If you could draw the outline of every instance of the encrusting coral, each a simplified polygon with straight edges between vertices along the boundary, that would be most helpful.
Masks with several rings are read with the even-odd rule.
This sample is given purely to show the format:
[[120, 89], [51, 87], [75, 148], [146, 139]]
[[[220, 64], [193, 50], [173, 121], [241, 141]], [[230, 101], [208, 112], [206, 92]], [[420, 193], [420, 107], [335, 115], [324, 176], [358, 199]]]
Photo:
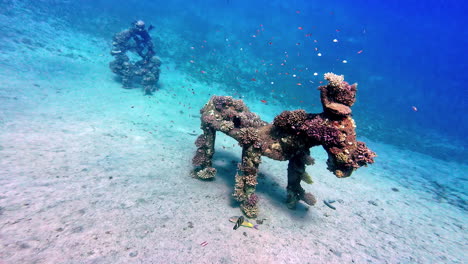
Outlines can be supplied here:
[[374, 162], [375, 153], [368, 149], [365, 143], [356, 140], [355, 123], [351, 116], [351, 107], [356, 100], [357, 84], [350, 85], [344, 80], [344, 76], [328, 73], [324, 76], [329, 84], [319, 87], [323, 109], [323, 113], [313, 114], [307, 113], [303, 110], [285, 111], [275, 117], [272, 124], [263, 121], [255, 114], [249, 111], [242, 100], [237, 100], [227, 96], [213, 96], [201, 110], [201, 127], [203, 134], [196, 139], [197, 151], [193, 159], [194, 175], [202, 179], [208, 179], [215, 176], [216, 171], [212, 166], [212, 161], [216, 131], [220, 131], [237, 140], [242, 148], [242, 160], [238, 167], [239, 170], [235, 178], [235, 187], [233, 195], [237, 201], [241, 202], [241, 208], [247, 217], [256, 217], [258, 213], [258, 197], [255, 193], [257, 182], [258, 167], [261, 162], [261, 156], [266, 156], [273, 159], [283, 161], [289, 160], [288, 169], [287, 204], [288, 208], [295, 208], [300, 199], [310, 205], [316, 204], [316, 198], [301, 187], [300, 182], [312, 183], [312, 177], [305, 171], [306, 165], [314, 165], [314, 160], [310, 155], [310, 148], [316, 146], [322, 146], [328, 154], [327, 168], [339, 178], [349, 176], [358, 168]]

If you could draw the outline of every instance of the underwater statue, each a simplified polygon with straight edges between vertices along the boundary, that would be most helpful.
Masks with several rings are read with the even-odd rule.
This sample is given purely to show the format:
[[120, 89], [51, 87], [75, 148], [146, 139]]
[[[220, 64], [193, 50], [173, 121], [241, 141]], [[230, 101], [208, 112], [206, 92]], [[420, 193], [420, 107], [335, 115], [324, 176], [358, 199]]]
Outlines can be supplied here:
[[235, 177], [235, 189], [233, 195], [237, 201], [241, 202], [241, 208], [247, 217], [256, 217], [258, 213], [258, 197], [255, 193], [258, 169], [262, 156], [281, 161], [289, 161], [288, 167], [287, 206], [292, 209], [296, 207], [297, 203], [301, 200], [310, 205], [314, 205], [317, 199], [311, 194], [305, 192], [301, 185], [301, 180], [311, 184], [313, 179], [306, 173], [305, 166], [314, 164], [314, 160], [310, 155], [310, 148], [321, 144], [328, 154], [327, 166], [330, 171], [340, 178], [349, 176], [358, 168], [374, 162], [375, 153], [366, 147], [365, 143], [356, 140], [355, 123], [351, 116], [351, 107], [354, 103], [357, 89], [357, 84], [350, 85], [345, 81], [343, 76], [327, 73], [324, 78], [329, 81], [327, 85], [319, 87], [323, 112], [318, 114], [307, 113], [303, 110], [285, 111], [275, 117], [272, 124], [263, 121], [254, 113], [250, 112], [242, 100], [237, 100], [227, 96], [213, 96], [201, 110], [201, 128], [204, 132], [196, 140], [197, 151], [193, 159], [194, 170], [192, 176], [202, 179], [209, 179], [215, 176], [216, 170], [212, 165], [216, 132], [220, 131], [237, 140], [242, 148], [242, 159], [238, 166], [238, 172]]
[[[109, 66], [114, 73], [121, 77], [123, 88], [127, 89], [131, 88], [132, 79], [137, 76], [141, 78], [142, 85], [146, 94], [152, 94], [156, 89], [156, 84], [159, 79], [161, 61], [155, 55], [154, 46], [148, 31], [152, 30], [152, 26], [145, 30], [145, 23], [141, 20], [134, 22], [130, 28], [116, 34], [113, 39], [111, 54], [114, 58], [114, 61], [110, 62]], [[135, 52], [141, 59], [134, 63], [132, 63], [126, 52]]]

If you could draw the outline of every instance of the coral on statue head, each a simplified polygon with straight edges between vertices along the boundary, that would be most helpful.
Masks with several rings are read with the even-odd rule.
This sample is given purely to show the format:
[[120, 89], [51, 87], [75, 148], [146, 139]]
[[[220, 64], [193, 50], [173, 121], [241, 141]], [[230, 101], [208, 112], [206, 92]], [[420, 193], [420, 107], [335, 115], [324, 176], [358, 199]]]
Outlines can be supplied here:
[[342, 117], [347, 116], [351, 114], [351, 107], [354, 103], [357, 90], [357, 84], [353, 84], [351, 85], [345, 81], [343, 75], [337, 75], [333, 73], [326, 73], [324, 76], [325, 79], [329, 81], [328, 85], [322, 86], [318, 88], [321, 92], [321, 99], [323, 108], [325, 113], [334, 116]]

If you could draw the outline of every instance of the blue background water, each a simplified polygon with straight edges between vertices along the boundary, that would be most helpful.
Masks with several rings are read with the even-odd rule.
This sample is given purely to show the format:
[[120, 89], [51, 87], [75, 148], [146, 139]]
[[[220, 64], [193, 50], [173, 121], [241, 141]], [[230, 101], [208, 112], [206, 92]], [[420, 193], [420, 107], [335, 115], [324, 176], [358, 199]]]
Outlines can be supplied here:
[[[113, 34], [124, 28], [134, 19], [142, 19], [157, 28], [152, 32], [160, 56], [173, 59], [178, 67], [194, 73], [207, 82], [221, 82], [231, 89], [234, 96], [246, 95], [248, 91], [253, 91], [268, 102], [282, 104], [291, 108], [304, 108], [309, 111], [319, 111], [317, 87], [325, 72], [344, 74], [349, 82], [359, 82], [358, 102], [353, 111], [358, 124], [358, 132], [365, 136], [440, 158], [465, 162], [466, 132], [468, 125], [466, 114], [467, 31], [463, 28], [467, 7], [463, 1], [372, 1], [368, 0], [346, 1], [238, 1], [231, 0], [179, 1], [16, 1], [29, 9], [42, 15], [37, 17], [39, 22], [53, 16], [62, 18], [62, 27], [69, 27], [111, 40]], [[1, 1], [7, 7], [12, 1]], [[162, 37], [163, 31], [171, 33]]]

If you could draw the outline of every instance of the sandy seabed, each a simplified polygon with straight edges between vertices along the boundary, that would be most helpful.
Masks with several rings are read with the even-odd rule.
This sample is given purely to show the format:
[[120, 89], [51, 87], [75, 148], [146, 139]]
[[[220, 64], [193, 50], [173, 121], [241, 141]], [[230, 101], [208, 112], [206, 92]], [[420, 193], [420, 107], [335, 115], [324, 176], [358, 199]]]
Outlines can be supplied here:
[[[316, 183], [303, 186], [318, 197], [318, 204], [312, 208], [302, 204], [295, 210], [288, 210], [285, 204], [287, 163], [264, 159], [261, 165], [258, 193], [260, 198], [260, 219], [265, 219], [258, 229], [241, 228], [235, 231], [228, 218], [240, 214], [240, 209], [232, 197], [237, 163], [242, 151], [232, 139], [218, 133], [215, 160], [218, 175], [214, 181], [203, 181], [190, 178], [191, 160], [196, 148], [193, 143], [199, 133], [199, 110], [212, 94], [223, 94], [223, 87], [198, 82], [166, 61], [163, 65], [159, 91], [153, 96], [143, 96], [141, 89], [125, 90], [120, 88], [107, 67], [108, 57], [104, 55], [91, 59], [80, 57], [57, 57], [50, 65], [31, 73], [27, 73], [33, 66], [23, 72], [5, 67], [1, 71], [0, 102], [0, 263], [467, 263], [467, 212], [449, 202], [460, 195], [433, 184], [438, 179], [448, 184], [460, 182], [468, 166], [439, 160], [362, 138], [379, 156], [374, 165], [358, 170], [350, 178], [338, 179], [326, 170], [326, 153], [320, 148], [311, 150], [317, 164], [307, 169]], [[246, 104], [268, 121], [282, 110], [272, 105], [259, 104], [257, 98], [246, 98]], [[323, 200], [335, 200], [335, 211], [323, 204]]]

